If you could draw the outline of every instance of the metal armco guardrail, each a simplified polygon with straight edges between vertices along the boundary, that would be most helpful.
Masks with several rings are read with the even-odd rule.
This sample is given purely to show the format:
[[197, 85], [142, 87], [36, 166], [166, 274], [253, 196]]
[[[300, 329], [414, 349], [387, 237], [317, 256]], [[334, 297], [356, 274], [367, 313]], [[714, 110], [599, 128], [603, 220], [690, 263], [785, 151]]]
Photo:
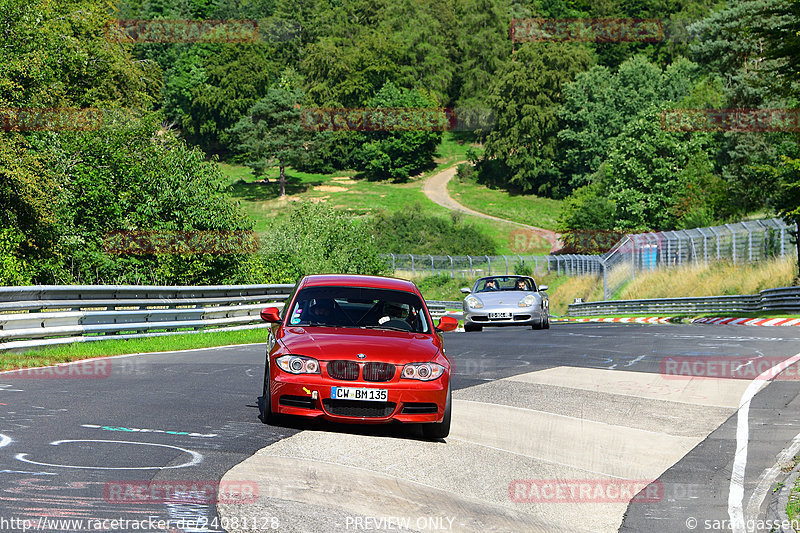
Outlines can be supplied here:
[[800, 311], [800, 287], [783, 287], [764, 290], [757, 294], [751, 295], [670, 298], [590, 302], [570, 304], [567, 311], [570, 316], [585, 316], [609, 314], [662, 313], [748, 312], [771, 311]]
[[268, 304], [282, 305], [294, 286], [290, 284], [267, 285], [193, 286], [46, 286], [0, 287], [0, 351], [20, 350], [49, 345], [110, 339], [124, 339], [185, 333], [197, 333], [211, 329], [218, 331], [269, 327], [260, 321], [260, 310]]
[[[292, 284], [271, 285], [201, 286], [174, 287], [166, 286], [46, 286], [0, 287], [0, 351], [21, 350], [57, 344], [113, 339], [122, 339], [214, 331], [225, 331], [270, 327], [260, 320], [260, 311], [270, 304], [281, 307], [293, 288]], [[427, 302], [432, 315], [441, 316], [447, 307], [460, 307], [460, 302], [432, 302]]]

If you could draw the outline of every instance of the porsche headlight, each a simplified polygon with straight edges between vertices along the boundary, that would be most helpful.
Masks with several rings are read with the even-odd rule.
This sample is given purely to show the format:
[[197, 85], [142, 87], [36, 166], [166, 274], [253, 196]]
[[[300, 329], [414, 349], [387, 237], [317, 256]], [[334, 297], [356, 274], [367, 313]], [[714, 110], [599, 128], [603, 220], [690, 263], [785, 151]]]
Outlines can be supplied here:
[[294, 355], [284, 355], [275, 360], [279, 368], [289, 373], [296, 374], [320, 374], [320, 366], [317, 360], [309, 357]]
[[528, 307], [532, 306], [536, 303], [536, 299], [535, 295], [531, 294], [527, 295], [523, 298], [523, 299], [519, 301], [518, 306], [521, 307]]
[[474, 296], [470, 296], [466, 298], [466, 302], [469, 307], [474, 309], [478, 309], [483, 308], [483, 304], [480, 299]]

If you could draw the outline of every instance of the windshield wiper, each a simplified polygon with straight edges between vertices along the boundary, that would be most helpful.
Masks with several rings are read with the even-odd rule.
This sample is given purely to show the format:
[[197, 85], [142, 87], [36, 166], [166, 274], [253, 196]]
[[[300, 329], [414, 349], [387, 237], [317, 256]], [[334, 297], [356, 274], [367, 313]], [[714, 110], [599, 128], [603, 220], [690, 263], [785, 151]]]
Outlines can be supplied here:
[[415, 332], [412, 330], [396, 327], [391, 326], [375, 325], [364, 325], [358, 327], [368, 329], [377, 329], [386, 330], [399, 331], [413, 333]]

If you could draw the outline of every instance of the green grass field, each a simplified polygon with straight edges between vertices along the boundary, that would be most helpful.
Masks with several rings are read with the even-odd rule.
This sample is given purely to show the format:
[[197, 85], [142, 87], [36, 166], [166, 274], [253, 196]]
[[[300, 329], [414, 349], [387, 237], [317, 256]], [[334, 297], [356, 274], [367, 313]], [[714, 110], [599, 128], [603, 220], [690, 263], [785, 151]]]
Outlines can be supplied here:
[[[258, 182], [248, 167], [220, 163], [220, 169], [228, 179], [231, 196], [240, 203], [244, 210], [255, 222], [255, 231], [261, 233], [267, 231], [275, 217], [280, 215], [287, 205], [296, 201], [326, 202], [335, 207], [347, 210], [357, 215], [365, 215], [376, 210], [398, 211], [403, 210], [420, 210], [440, 216], [449, 216], [450, 211], [430, 201], [422, 191], [423, 183], [426, 178], [464, 160], [469, 146], [448, 134], [440, 147], [436, 168], [415, 177], [406, 183], [381, 182], [355, 178], [355, 171], [326, 174], [314, 174], [299, 172], [287, 167], [286, 198], [278, 198], [279, 187], [277, 181], [280, 171], [276, 166], [266, 173], [269, 183]], [[513, 224], [493, 221], [474, 216], [464, 216], [465, 221], [475, 226], [483, 233], [491, 237], [497, 244], [499, 254], [512, 254], [512, 232], [519, 228]], [[543, 248], [529, 253], [547, 253], [550, 248]]]
[[492, 189], [468, 179], [460, 179], [456, 177], [449, 182], [448, 191], [454, 199], [463, 205], [479, 212], [533, 226], [555, 230], [561, 210], [561, 201], [530, 195], [515, 194], [502, 189]]

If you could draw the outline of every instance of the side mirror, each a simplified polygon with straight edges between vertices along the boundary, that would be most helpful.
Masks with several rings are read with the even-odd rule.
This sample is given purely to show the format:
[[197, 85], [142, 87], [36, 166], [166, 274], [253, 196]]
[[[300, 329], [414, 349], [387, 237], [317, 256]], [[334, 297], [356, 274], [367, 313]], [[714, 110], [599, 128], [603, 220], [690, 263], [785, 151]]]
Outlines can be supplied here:
[[550, 287], [547, 285], [540, 285], [539, 287], [539, 291], [541, 292], [545, 291]]
[[277, 323], [281, 321], [280, 314], [280, 310], [275, 307], [269, 307], [262, 310], [260, 314], [261, 318], [266, 322]]
[[451, 331], [455, 330], [458, 326], [458, 320], [450, 316], [444, 316], [440, 317], [437, 329], [443, 332]]
[[460, 292], [465, 294], [469, 294], [471, 293], [471, 289], [466, 287], [460, 289]]

